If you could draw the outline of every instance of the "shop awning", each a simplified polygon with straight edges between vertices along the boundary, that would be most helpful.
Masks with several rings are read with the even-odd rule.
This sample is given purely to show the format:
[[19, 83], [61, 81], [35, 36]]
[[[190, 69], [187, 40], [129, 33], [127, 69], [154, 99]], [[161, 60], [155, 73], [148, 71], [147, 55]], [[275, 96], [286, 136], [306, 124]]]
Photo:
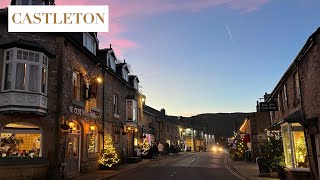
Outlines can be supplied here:
[[302, 113], [301, 109], [300, 109], [295, 112], [291, 114], [287, 117], [279, 121], [265, 129], [266, 130], [280, 130], [281, 128], [281, 126], [280, 125], [287, 122], [290, 123], [298, 123], [302, 121]]

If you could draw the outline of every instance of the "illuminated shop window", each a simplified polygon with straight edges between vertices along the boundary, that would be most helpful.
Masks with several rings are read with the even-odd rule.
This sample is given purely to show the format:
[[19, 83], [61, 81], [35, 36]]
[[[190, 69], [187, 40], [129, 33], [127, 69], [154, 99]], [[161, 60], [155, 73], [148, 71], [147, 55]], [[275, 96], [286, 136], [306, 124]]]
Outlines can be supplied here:
[[18, 122], [20, 123], [13, 123], [6, 125], [4, 129], [1, 132], [1, 143], [0, 148], [1, 156], [2, 158], [11, 157], [28, 157], [32, 158], [37, 157], [41, 157], [42, 155], [41, 150], [42, 138], [42, 134], [40, 129], [36, 126], [32, 125], [28, 123], [24, 123]]
[[292, 168], [309, 168], [308, 156], [307, 155], [307, 150], [304, 133], [303, 128], [299, 123], [284, 123], [281, 128], [282, 132], [285, 160], [286, 166]]

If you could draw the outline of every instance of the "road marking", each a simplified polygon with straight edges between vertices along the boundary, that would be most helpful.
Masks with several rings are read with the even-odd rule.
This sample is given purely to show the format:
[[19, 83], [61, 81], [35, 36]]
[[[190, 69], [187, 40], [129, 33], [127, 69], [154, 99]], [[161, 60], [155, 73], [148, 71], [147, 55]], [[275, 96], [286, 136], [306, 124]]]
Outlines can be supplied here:
[[189, 163], [185, 165], [185, 169], [187, 167], [193, 162], [199, 158], [204, 156], [205, 155], [207, 154], [202, 154], [204, 155], [201, 155], [195, 158], [189, 162]]
[[225, 168], [232, 174], [238, 178], [242, 180], [247, 180], [247, 179], [238, 174], [229, 167], [227, 162], [228, 160], [227, 161], [227, 156], [225, 156], [224, 161]]

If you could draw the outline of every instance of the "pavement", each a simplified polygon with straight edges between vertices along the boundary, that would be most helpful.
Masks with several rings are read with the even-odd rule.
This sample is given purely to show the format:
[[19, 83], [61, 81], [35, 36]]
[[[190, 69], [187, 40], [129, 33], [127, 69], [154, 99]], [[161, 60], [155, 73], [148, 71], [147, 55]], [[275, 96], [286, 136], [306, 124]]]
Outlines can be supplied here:
[[279, 180], [278, 178], [264, 177], [259, 177], [259, 169], [257, 164], [252, 162], [238, 161], [234, 161], [229, 158], [226, 155], [226, 158], [227, 164], [231, 171], [243, 178], [245, 180]]
[[174, 158], [179, 157], [184, 155], [186, 153], [178, 153], [180, 154], [172, 155], [166, 155], [158, 156], [158, 159], [154, 160], [148, 159], [142, 159], [142, 161], [138, 163], [126, 163], [118, 166], [117, 168], [108, 170], [98, 170], [82, 174], [81, 175], [74, 178], [71, 179], [73, 180], [89, 180], [87, 179], [93, 180], [97, 180], [108, 179], [114, 176], [118, 175], [122, 173], [125, 173], [132, 170], [143, 167], [144, 166], [149, 165], [158, 161], [168, 158]]

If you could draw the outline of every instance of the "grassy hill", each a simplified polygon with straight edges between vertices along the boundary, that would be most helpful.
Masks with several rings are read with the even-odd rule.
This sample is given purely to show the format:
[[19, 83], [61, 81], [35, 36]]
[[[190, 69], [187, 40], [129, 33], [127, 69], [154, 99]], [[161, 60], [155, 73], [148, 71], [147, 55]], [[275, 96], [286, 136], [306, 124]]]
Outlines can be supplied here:
[[203, 130], [204, 132], [208, 131], [213, 134], [217, 137], [222, 137], [220, 136], [228, 137], [232, 135], [233, 133], [234, 128], [239, 129], [245, 118], [249, 116], [252, 113], [209, 113], [205, 114], [200, 114], [195, 116], [189, 117], [183, 117], [179, 120], [179, 124], [184, 126], [187, 127], [192, 127], [199, 130]]

